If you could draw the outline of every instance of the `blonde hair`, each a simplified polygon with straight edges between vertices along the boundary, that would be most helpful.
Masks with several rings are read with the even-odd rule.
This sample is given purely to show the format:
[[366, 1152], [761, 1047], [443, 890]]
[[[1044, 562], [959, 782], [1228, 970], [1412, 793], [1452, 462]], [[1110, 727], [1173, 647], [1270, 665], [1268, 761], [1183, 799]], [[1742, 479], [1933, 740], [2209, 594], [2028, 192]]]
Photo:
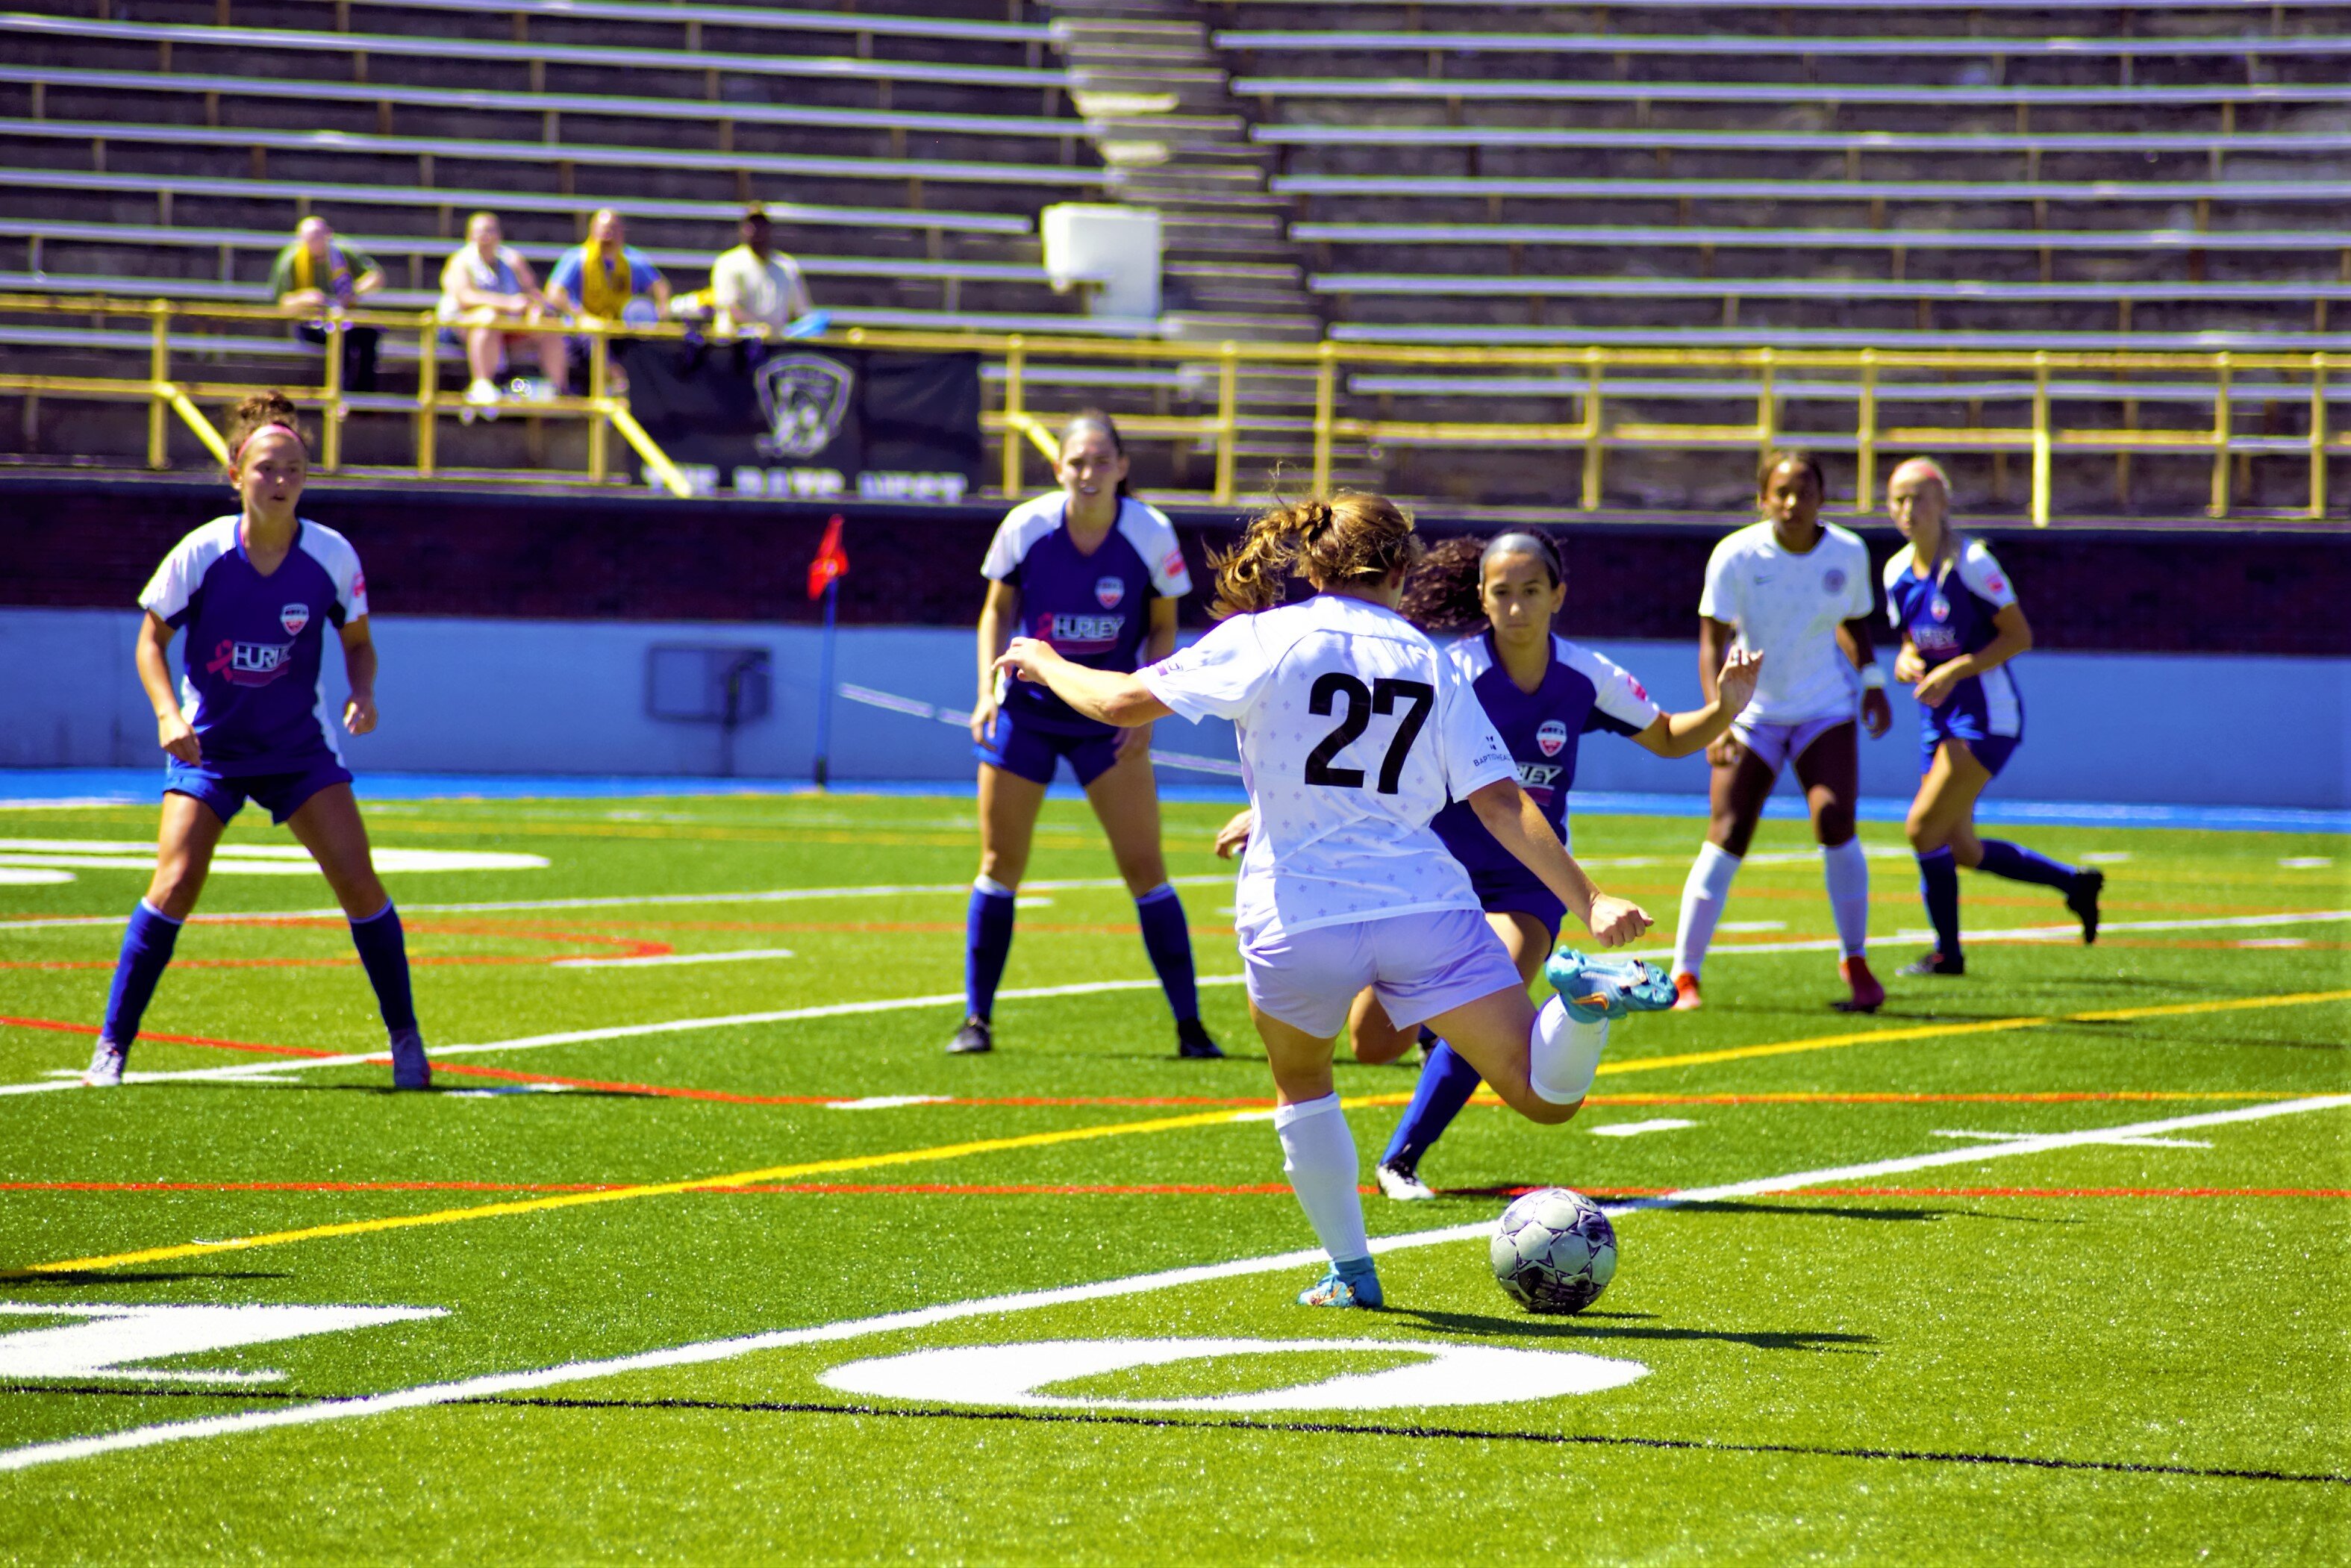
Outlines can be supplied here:
[[1385, 497], [1363, 492], [1343, 492], [1329, 497], [1315, 497], [1275, 507], [1254, 518], [1239, 545], [1208, 559], [1217, 577], [1218, 617], [1270, 608], [1282, 602], [1289, 576], [1303, 576], [1318, 585], [1376, 583], [1398, 570], [1410, 570], [1423, 552], [1411, 517]]

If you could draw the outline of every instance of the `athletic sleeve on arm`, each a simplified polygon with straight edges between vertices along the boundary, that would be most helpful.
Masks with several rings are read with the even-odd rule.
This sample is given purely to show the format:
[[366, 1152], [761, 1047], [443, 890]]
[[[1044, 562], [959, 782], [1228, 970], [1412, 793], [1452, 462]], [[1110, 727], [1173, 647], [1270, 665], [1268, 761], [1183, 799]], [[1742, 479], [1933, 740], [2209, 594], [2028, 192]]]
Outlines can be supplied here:
[[366, 586], [358, 554], [346, 538], [333, 530], [306, 520], [302, 526], [301, 547], [325, 571], [332, 587], [333, 601], [329, 612], [329, 619], [339, 628], [369, 613]]
[[1034, 502], [1019, 507], [1007, 515], [993, 537], [982, 561], [983, 575], [993, 580], [1019, 583], [1021, 562], [1044, 529], [1038, 528], [1039, 517]]
[[1735, 550], [1730, 538], [1717, 544], [1707, 567], [1698, 610], [1700, 616], [1736, 625], [1738, 622], [1738, 582], [1734, 563]]
[[1896, 598], [1896, 590], [1903, 576], [1909, 569], [1913, 557], [1911, 548], [1907, 544], [1887, 561], [1882, 574], [1882, 583], [1886, 593], [1887, 619], [1890, 626], [1898, 631], [1904, 624], [1904, 612]]
[[1163, 513], [1140, 502], [1129, 501], [1121, 512], [1120, 528], [1148, 566], [1154, 594], [1165, 598], [1179, 598], [1191, 593], [1193, 586], [1173, 524]]
[[1652, 700], [1640, 682], [1630, 673], [1602, 655], [1562, 640], [1559, 657], [1592, 681], [1595, 695], [1584, 726], [1585, 731], [1603, 730], [1630, 736], [1645, 730], [1661, 715], [1662, 709]]
[[1237, 615], [1224, 622], [1194, 644], [1136, 673], [1147, 690], [1180, 716], [1196, 723], [1208, 716], [1238, 720], [1255, 706], [1273, 667], [1250, 615]]
[[1876, 605], [1866, 545], [1856, 536], [1847, 535], [1853, 542], [1856, 569], [1847, 573], [1847, 620], [1865, 620], [1874, 615]]
[[2011, 584], [1986, 546], [1971, 539], [1963, 549], [1957, 564], [1957, 573], [1970, 592], [1991, 605], [1995, 610], [2017, 603], [2019, 599]]
[[210, 523], [183, 538], [168, 553], [139, 596], [139, 605], [176, 629], [184, 622], [195, 595], [212, 564], [235, 545], [235, 518], [225, 518]]
[[1462, 680], [1449, 659], [1438, 660], [1437, 736], [1447, 795], [1455, 800], [1466, 800], [1473, 791], [1501, 779], [1514, 779], [1519, 772], [1507, 747], [1469, 684]]

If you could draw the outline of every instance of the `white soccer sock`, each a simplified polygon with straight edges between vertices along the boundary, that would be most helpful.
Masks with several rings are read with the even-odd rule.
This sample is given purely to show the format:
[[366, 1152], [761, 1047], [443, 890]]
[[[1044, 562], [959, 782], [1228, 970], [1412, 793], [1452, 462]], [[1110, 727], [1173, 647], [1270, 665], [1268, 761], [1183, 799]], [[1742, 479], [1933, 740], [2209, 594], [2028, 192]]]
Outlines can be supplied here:
[[1554, 1104], [1572, 1104], [1583, 1099], [1590, 1091], [1607, 1039], [1609, 1019], [1582, 1023], [1569, 1015], [1562, 1000], [1554, 995], [1539, 1010], [1531, 1031], [1529, 1046], [1529, 1084], [1537, 1096]]
[[1369, 1251], [1359, 1189], [1360, 1162], [1336, 1092], [1313, 1100], [1280, 1106], [1273, 1121], [1285, 1155], [1284, 1172], [1320, 1242], [1335, 1263], [1367, 1259]]
[[1708, 841], [1703, 843], [1687, 878], [1680, 904], [1673, 972], [1698, 977], [1741, 860]]
[[1843, 954], [1847, 956], [1859, 956], [1865, 949], [1869, 915], [1867, 859], [1856, 837], [1838, 846], [1823, 848], [1824, 877]]

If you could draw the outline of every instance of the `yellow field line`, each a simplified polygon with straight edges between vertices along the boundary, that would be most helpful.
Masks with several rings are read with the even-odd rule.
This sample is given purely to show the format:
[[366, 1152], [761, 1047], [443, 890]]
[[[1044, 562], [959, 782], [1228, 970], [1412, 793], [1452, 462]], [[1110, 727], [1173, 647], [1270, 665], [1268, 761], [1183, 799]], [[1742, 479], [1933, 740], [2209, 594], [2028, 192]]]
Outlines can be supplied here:
[[[652, 1184], [353, 1221], [29, 1265], [0, 1274], [0, 1281], [154, 1262], [293, 1242], [446, 1224], [696, 1191], [709, 1191], [803, 1177], [946, 1160], [1107, 1137], [1222, 1124], [1267, 1115], [1262, 1110], [1218, 1110], [768, 1167], [712, 1177]], [[2351, 999], [2351, 989], [2280, 996], [1841, 1034], [1601, 1064], [1599, 1071], [1616, 1073], [1745, 1060], [1859, 1044], [2012, 1030], [2070, 1022], [2105, 1022]], [[1355, 1106], [1403, 1103], [1408, 1094], [1349, 1097], [1343, 1103]]]

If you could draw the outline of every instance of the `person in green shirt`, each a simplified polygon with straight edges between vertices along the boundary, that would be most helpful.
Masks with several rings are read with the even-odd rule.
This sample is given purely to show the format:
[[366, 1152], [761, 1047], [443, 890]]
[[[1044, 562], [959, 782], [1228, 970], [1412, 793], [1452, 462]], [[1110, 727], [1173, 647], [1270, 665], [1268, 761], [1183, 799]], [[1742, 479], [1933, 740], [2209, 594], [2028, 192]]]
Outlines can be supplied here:
[[302, 219], [292, 242], [281, 249], [273, 263], [268, 287], [280, 309], [311, 318], [295, 326], [295, 336], [305, 342], [325, 345], [331, 329], [338, 331], [342, 343], [343, 387], [348, 392], [372, 392], [376, 386], [377, 329], [362, 326], [329, 325], [329, 315], [350, 309], [383, 285], [383, 274], [372, 258], [339, 240], [327, 221], [314, 216]]

